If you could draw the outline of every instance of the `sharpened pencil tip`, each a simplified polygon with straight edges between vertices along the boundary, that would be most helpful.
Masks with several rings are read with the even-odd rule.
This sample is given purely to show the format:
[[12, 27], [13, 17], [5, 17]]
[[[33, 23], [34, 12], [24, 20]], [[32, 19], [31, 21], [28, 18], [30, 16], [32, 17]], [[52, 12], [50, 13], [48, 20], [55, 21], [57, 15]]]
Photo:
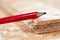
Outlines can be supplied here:
[[46, 12], [42, 13], [45, 14], [46, 14]]
[[39, 17], [46, 14], [46, 12], [38, 12], [37, 16], [39, 16]]

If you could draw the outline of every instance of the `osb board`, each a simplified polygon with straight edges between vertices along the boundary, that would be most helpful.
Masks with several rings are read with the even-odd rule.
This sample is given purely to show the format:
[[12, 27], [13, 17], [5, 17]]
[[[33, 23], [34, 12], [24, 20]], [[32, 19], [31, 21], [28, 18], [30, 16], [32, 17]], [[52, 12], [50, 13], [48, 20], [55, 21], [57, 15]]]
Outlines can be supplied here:
[[[60, 39], [60, 31], [57, 32], [53, 32], [53, 33], [39, 34], [39, 35], [32, 31], [33, 31], [28, 29], [27, 26], [23, 23], [22, 22], [17, 22], [17, 23], [8, 23], [8, 24], [3, 24], [3, 25], [0, 25], [0, 40], [59, 40]], [[30, 11], [39, 11], [39, 10], [41, 11], [42, 10], [42, 11], [47, 11], [47, 13], [50, 13], [44, 16], [47, 16], [47, 15], [50, 16], [50, 17], [46, 18], [45, 17], [42, 17], [42, 19], [47, 19], [50, 18], [50, 19], [52, 18], [53, 19], [51, 16], [51, 13], [53, 15], [55, 14], [58, 13], [57, 15], [58, 15], [59, 18], [59, 15], [58, 15], [60, 13], [59, 10], [52, 7], [46, 6], [39, 3], [35, 1], [30, 1], [30, 0], [17, 0], [16, 2], [15, 0], [4, 0], [6, 2], [10, 3], [13, 8], [16, 8], [19, 12], [24, 13], [24, 12], [30, 12]], [[11, 14], [9, 14], [9, 13], [4, 11], [4, 9], [0, 8], [0, 17], [10, 16], [9, 15], [15, 15], [16, 13], [11, 13]], [[3, 6], [1, 5], [1, 6]], [[24, 2], [25, 2], [25, 3]], [[20, 3], [20, 4], [19, 4]], [[6, 9], [7, 10], [7, 9]], [[55, 12], [56, 11], [56, 12]], [[56, 15], [55, 15], [56, 16]], [[50, 17], [51, 17], [51, 18]]]

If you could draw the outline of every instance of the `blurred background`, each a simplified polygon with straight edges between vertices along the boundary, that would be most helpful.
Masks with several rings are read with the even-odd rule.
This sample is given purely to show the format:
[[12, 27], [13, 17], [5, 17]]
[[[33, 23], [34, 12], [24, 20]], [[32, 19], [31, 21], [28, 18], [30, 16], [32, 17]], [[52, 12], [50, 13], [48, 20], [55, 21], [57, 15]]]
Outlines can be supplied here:
[[41, 2], [45, 3], [45, 4], [53, 6], [59, 9], [60, 9], [60, 0], [38, 0]]

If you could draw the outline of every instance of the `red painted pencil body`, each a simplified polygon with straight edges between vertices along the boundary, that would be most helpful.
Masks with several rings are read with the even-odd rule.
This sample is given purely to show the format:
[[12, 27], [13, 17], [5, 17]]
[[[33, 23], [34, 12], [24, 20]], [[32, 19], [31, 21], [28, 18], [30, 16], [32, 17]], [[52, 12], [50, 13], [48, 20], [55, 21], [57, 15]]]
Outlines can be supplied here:
[[32, 12], [30, 13], [24, 14], [13, 16], [2, 18], [0, 18], [0, 24], [2, 24], [6, 23], [19, 21], [31, 19], [38, 18], [37, 13], [39, 12]]

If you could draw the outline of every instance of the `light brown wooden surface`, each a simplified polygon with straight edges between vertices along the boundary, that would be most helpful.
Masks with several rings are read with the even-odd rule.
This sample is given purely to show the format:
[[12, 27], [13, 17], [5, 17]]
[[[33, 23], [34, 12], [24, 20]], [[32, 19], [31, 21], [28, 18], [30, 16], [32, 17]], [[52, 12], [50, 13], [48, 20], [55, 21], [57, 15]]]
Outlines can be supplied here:
[[[27, 25], [25, 25], [25, 24], [21, 22], [16, 22], [18, 23], [11, 23], [0, 25], [0, 40], [59, 40], [60, 38], [60, 31], [51, 33], [43, 34], [41, 34], [39, 35], [34, 32], [28, 28], [27, 29]], [[56, 12], [60, 13], [59, 10], [55, 9], [55, 8], [43, 5], [42, 4], [40, 5], [41, 4], [35, 1], [30, 0], [32, 1], [29, 0], [4, 0], [5, 2], [10, 4], [12, 8], [14, 8], [19, 11], [18, 13], [15, 13], [15, 11], [13, 12], [10, 11], [11, 13], [4, 11], [5, 9], [1, 7], [3, 4], [0, 6], [0, 17], [3, 17], [13, 15], [19, 14], [19, 12], [23, 13], [26, 12], [35, 11], [39, 10], [42, 11], [40, 10], [47, 11], [47, 13], [53, 13], [54, 15], [55, 11], [58, 11]], [[42, 19], [48, 19], [43, 17], [42, 17]], [[6, 10], [7, 10], [11, 10], [7, 8]], [[51, 15], [52, 14], [50, 14], [50, 15]], [[59, 16], [58, 15], [58, 17], [59, 17]], [[54, 11], [54, 12], [53, 12], [53, 11]]]

